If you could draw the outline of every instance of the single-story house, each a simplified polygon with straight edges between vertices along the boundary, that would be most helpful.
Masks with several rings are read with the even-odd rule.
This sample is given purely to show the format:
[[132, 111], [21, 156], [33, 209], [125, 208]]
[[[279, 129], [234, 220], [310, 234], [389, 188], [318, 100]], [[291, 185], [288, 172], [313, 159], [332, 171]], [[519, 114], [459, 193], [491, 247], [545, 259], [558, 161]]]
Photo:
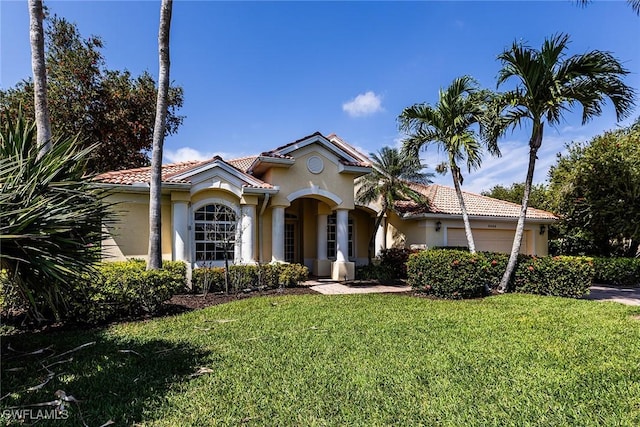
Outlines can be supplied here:
[[[191, 161], [164, 165], [162, 169], [162, 251], [164, 259], [182, 260], [191, 268], [223, 264], [226, 256], [232, 263], [297, 262], [308, 266], [312, 274], [340, 280], [354, 278], [355, 265], [368, 263], [368, 244], [379, 208], [359, 205], [355, 199], [356, 179], [371, 171], [370, 159], [335, 135], [325, 136], [318, 132], [262, 154], [229, 160], [218, 157], [203, 161]], [[414, 186], [431, 200], [429, 207], [421, 207], [407, 202], [398, 204], [396, 212], [388, 212], [376, 235], [376, 252], [388, 247], [467, 246], [459, 206], [453, 188], [439, 185]], [[120, 221], [108, 229], [109, 237], [103, 246], [105, 260], [118, 260], [147, 257], [150, 167], [103, 173], [96, 178], [98, 184], [111, 190], [109, 201], [115, 203], [120, 213]], [[519, 209], [518, 205], [466, 192], [464, 196], [478, 250], [510, 251]], [[557, 219], [552, 213], [529, 208], [522, 253], [547, 255], [547, 227]]]

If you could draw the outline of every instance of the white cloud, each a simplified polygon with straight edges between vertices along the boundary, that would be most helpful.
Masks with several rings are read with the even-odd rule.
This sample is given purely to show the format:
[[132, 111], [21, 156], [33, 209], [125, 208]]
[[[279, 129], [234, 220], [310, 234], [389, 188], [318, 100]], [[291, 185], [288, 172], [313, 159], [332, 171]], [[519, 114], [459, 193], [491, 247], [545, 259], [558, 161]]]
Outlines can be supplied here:
[[164, 152], [164, 161], [171, 163], [175, 163], [196, 160], [207, 160], [212, 158], [217, 155], [218, 156], [225, 160], [229, 160], [244, 157], [245, 153], [221, 152], [205, 152], [189, 147], [181, 147], [175, 150], [165, 149]]
[[164, 149], [164, 157], [168, 162], [173, 163], [183, 162], [193, 160], [205, 160], [213, 157], [213, 153], [205, 153], [197, 150], [190, 147], [181, 147], [176, 150]]
[[342, 108], [350, 117], [362, 117], [374, 114], [375, 113], [383, 111], [381, 104], [382, 98], [380, 95], [376, 95], [373, 91], [369, 91], [358, 95], [353, 99], [343, 104]]

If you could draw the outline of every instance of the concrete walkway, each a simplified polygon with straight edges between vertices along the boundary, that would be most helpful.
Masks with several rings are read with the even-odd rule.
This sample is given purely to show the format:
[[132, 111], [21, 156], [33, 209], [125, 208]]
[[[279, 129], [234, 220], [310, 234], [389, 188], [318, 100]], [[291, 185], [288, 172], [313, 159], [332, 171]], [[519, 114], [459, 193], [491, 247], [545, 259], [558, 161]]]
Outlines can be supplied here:
[[394, 286], [374, 284], [367, 282], [360, 282], [356, 281], [350, 282], [339, 282], [323, 279], [313, 280], [305, 282], [305, 285], [310, 286], [311, 289], [319, 293], [327, 295], [352, 294], [379, 293], [405, 292], [411, 290], [411, 287], [407, 286]]
[[627, 305], [631, 305], [636, 306], [640, 305], [640, 288], [620, 288], [597, 285], [590, 288], [590, 294], [584, 297], [585, 299], [601, 301], [608, 301], [621, 303]]

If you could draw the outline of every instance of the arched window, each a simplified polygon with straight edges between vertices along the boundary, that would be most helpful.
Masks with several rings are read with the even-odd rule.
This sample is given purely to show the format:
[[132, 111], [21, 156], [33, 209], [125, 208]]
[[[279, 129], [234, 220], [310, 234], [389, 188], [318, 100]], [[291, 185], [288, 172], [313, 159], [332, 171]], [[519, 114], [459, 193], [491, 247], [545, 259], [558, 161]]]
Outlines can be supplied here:
[[236, 213], [230, 208], [221, 204], [209, 204], [197, 209], [194, 213], [195, 243], [195, 256], [196, 262], [221, 261], [225, 261], [225, 254], [227, 259], [233, 262], [234, 258], [234, 249], [236, 237], [237, 223]]

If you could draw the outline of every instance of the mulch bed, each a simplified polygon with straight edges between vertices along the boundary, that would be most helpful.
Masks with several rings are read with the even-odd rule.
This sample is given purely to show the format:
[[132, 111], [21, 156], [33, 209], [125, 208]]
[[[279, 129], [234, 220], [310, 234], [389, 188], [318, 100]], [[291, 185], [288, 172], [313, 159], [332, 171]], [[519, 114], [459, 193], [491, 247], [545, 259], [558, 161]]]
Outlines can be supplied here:
[[218, 293], [208, 293], [207, 295], [199, 294], [187, 294], [175, 295], [168, 301], [158, 314], [160, 316], [169, 314], [174, 314], [226, 303], [230, 302], [254, 297], [265, 296], [292, 295], [318, 294], [308, 287], [292, 287], [294, 288], [272, 289], [260, 291], [244, 292], [229, 295]]

